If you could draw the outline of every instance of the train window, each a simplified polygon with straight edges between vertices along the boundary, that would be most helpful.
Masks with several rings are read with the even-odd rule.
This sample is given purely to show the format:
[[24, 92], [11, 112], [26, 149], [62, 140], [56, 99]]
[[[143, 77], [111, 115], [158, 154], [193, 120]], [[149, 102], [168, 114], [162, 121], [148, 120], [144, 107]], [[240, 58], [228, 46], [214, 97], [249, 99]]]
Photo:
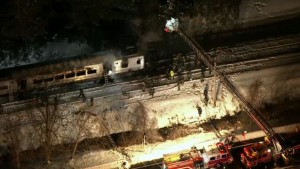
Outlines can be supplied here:
[[97, 72], [97, 70], [95, 69], [90, 69], [86, 72], [89, 74], [93, 74]]
[[222, 158], [226, 158], [227, 156], [227, 154], [223, 154], [222, 157]]
[[66, 74], [66, 78], [71, 78], [75, 77], [75, 72], [71, 72]]
[[122, 68], [124, 68], [128, 67], [128, 59], [124, 60], [122, 60], [121, 65]]
[[76, 76], [82, 76], [86, 74], [85, 70], [79, 70], [81, 71], [77, 71]]
[[39, 84], [43, 82], [43, 79], [34, 79], [33, 82], [33, 84]]
[[140, 57], [137, 61], [138, 66], [140, 63], [141, 65], [141, 61]]
[[0, 86], [0, 90], [4, 90], [8, 89], [8, 86]]
[[49, 82], [54, 80], [54, 77], [52, 77], [44, 79], [44, 82]]
[[19, 85], [21, 90], [26, 90], [27, 86], [26, 88], [27, 84], [27, 80], [25, 79], [21, 79], [23, 80], [18, 81], [18, 85]]
[[59, 80], [64, 79], [64, 74], [60, 74], [55, 76], [55, 80]]

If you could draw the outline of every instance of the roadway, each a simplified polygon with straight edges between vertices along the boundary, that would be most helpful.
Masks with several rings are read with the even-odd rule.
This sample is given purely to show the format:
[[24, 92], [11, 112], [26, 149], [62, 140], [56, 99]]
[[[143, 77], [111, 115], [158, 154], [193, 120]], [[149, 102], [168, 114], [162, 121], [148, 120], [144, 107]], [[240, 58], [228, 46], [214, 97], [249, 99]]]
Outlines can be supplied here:
[[[250, 132], [246, 134], [246, 138], [245, 140], [241, 134], [235, 136], [237, 137], [236, 141], [237, 140], [233, 145], [231, 152], [234, 158], [234, 162], [226, 167], [226, 168], [231, 169], [239, 169], [244, 168], [243, 164], [240, 161], [240, 154], [242, 151], [243, 147], [259, 141], [263, 141], [265, 134], [261, 131], [253, 131], [255, 132]], [[162, 162], [162, 158], [158, 158], [150, 161], [144, 162], [137, 164], [131, 166], [131, 169], [161, 169]], [[274, 128], [274, 130], [278, 133], [294, 132], [294, 129], [298, 126], [300, 126], [300, 122], [296, 124], [288, 125]], [[284, 166], [285, 165], [281, 164], [283, 166], [276, 166], [275, 167], [273, 163], [267, 165], [268, 169], [273, 168], [279, 169], [283, 168], [287, 169], [289, 167], [295, 167], [299, 166], [300, 162], [300, 161], [290, 161], [292, 162], [288, 165]], [[198, 147], [203, 147], [203, 145], [207, 145], [218, 142], [220, 140], [214, 139], [213, 140], [209, 140], [195, 144], [197, 148]], [[173, 145], [168, 147], [171, 149], [172, 147], [177, 145]], [[183, 144], [189, 144], [189, 142], [185, 142], [187, 143], [180, 143]], [[265, 168], [261, 166], [259, 167], [256, 168]], [[190, 142], [194, 143], [192, 140]], [[151, 152], [154, 153], [156, 152]]]

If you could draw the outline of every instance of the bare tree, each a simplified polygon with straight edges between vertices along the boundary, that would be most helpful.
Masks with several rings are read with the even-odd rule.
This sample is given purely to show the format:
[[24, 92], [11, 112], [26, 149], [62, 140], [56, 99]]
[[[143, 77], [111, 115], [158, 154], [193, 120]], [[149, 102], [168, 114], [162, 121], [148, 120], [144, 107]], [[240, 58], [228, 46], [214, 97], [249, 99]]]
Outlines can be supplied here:
[[14, 168], [19, 168], [21, 167], [20, 162], [20, 154], [21, 150], [20, 143], [21, 135], [20, 137], [21, 119], [20, 114], [17, 114], [6, 116], [5, 121], [4, 131], [6, 131], [3, 134], [8, 142], [8, 152], [11, 156], [11, 159], [10, 159]]
[[88, 107], [84, 107], [84, 108], [76, 112], [74, 116], [74, 127], [76, 136], [73, 149], [72, 152], [71, 159], [73, 159], [75, 155], [78, 145], [83, 139], [87, 138], [90, 133], [89, 126], [89, 121], [91, 120], [91, 116], [96, 116], [95, 114], [91, 113], [88, 109]]
[[45, 95], [46, 96], [41, 97], [38, 103], [34, 104], [34, 108], [32, 111], [28, 112], [29, 117], [32, 121], [32, 125], [33, 129], [42, 148], [44, 153], [45, 159], [48, 163], [50, 163], [52, 156], [52, 152], [54, 147], [53, 145], [57, 142], [58, 138], [58, 131], [62, 125], [62, 121], [64, 118], [64, 111], [67, 107], [61, 108], [58, 106], [59, 102], [57, 97], [51, 98], [49, 96]]
[[155, 121], [153, 121], [149, 118], [148, 111], [144, 104], [142, 102], [138, 101], [136, 103], [137, 105], [134, 111], [135, 113], [130, 123], [132, 127], [132, 131], [136, 131], [140, 133], [140, 135], [136, 135], [135, 133], [131, 139], [133, 140], [127, 140], [128, 143], [132, 142], [137, 143], [141, 141], [142, 139], [142, 144], [146, 144], [151, 138], [153, 140], [158, 139], [158, 140], [160, 139], [155, 137], [158, 136], [158, 133], [152, 133], [156, 131], [154, 131], [148, 130], [151, 128], [156, 124]]

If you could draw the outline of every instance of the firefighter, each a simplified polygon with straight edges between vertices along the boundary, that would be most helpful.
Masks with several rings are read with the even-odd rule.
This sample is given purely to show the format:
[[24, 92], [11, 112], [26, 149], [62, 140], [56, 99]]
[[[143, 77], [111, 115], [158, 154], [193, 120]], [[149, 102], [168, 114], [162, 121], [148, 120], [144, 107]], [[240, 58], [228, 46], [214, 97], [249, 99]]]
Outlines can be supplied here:
[[192, 79], [192, 74], [190, 70], [189, 70], [187, 74], [188, 79], [191, 81]]
[[174, 71], [172, 70], [171, 69], [170, 74], [171, 79], [174, 79]]
[[84, 97], [83, 89], [80, 89], [79, 93], [80, 92], [78, 97], [81, 98], [79, 97]]
[[147, 136], [145, 132], [144, 131], [143, 138], [143, 144], [146, 145], [147, 143], [146, 138], [147, 140]]
[[155, 91], [154, 87], [153, 89], [152, 87], [149, 91], [149, 93], [152, 97], [153, 98]]
[[207, 83], [205, 86], [205, 88], [203, 93], [204, 97], [205, 105], [207, 105], [209, 100], [208, 93], [208, 89], [209, 87]]
[[92, 98], [94, 97], [90, 98], [90, 103], [92, 107], [94, 104], [94, 98]]
[[196, 146], [192, 146], [191, 149], [192, 152], [196, 152], [197, 150]]
[[129, 169], [129, 164], [128, 166], [127, 162], [123, 162], [121, 166], [121, 169]]
[[198, 113], [199, 117], [201, 117], [202, 112], [202, 108], [198, 105], [196, 106]]
[[247, 131], [244, 131], [242, 134], [244, 140], [246, 140], [246, 137]]
[[139, 85], [143, 93], [144, 91], [145, 93], [146, 88], [145, 84], [141, 84]]

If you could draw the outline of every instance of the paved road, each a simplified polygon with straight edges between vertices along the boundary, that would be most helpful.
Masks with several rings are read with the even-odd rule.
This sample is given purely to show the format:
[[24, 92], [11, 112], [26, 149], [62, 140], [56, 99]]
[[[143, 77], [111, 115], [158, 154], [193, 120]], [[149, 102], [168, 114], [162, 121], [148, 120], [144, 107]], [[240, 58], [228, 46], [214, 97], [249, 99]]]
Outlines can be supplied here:
[[[242, 135], [236, 135], [238, 141], [239, 140], [241, 141], [239, 142], [234, 143], [232, 150], [232, 154], [234, 158], [235, 159], [233, 163], [228, 166], [227, 168], [232, 169], [239, 169], [243, 168], [243, 164], [240, 161], [240, 155], [242, 151], [243, 146], [248, 145], [255, 142], [262, 141], [265, 135], [262, 131], [256, 131], [252, 132], [248, 132], [246, 136], [246, 140], [244, 140]], [[132, 169], [140, 169], [138, 168], [145, 169], [160, 169], [161, 165], [162, 159], [158, 159], [151, 161], [142, 163], [135, 165], [132, 166]], [[275, 127], [274, 130], [278, 133], [293, 132], [296, 127], [300, 125], [300, 123], [296, 124], [295, 124], [278, 127]], [[269, 163], [268, 168], [275, 168], [271, 165], [274, 165]], [[200, 143], [199, 145], [196, 145], [196, 147], [201, 147]], [[300, 159], [299, 157], [296, 157], [296, 159]], [[216, 140], [214, 141], [216, 142], [218, 141]], [[214, 142], [213, 141], [209, 141], [212, 142]], [[298, 162], [293, 162], [296, 163]]]

